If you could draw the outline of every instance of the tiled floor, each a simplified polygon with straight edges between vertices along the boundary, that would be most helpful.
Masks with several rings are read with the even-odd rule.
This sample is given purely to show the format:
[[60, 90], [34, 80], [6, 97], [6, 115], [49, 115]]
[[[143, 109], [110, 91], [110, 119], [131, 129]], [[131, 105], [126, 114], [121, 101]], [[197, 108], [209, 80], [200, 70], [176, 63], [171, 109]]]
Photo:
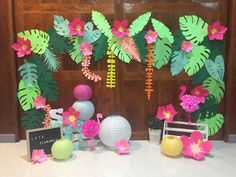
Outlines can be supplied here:
[[160, 147], [151, 144], [147, 141], [132, 141], [132, 150], [130, 155], [122, 156], [117, 155], [115, 152], [105, 150], [101, 147], [98, 147], [95, 152], [85, 151], [79, 151], [75, 152], [73, 158], [67, 161], [61, 162], [56, 162], [51, 159], [41, 164], [32, 164], [26, 161], [26, 141], [21, 141], [18, 143], [8, 144], [6, 143], [0, 144], [0, 176], [3, 177], [236, 177], [236, 144], [229, 144], [222, 142], [214, 142], [214, 148], [211, 154], [202, 161], [198, 161], [182, 157], [178, 158], [168, 158], [160, 153]]

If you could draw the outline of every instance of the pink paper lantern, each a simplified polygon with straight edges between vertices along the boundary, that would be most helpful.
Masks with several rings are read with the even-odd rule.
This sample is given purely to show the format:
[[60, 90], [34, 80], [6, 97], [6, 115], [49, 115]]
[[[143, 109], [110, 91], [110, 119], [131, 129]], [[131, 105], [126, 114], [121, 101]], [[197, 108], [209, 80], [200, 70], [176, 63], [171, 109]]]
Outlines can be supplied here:
[[92, 97], [92, 90], [90, 86], [83, 84], [79, 84], [81, 85], [78, 85], [74, 88], [73, 93], [74, 97], [79, 101], [83, 101], [88, 100]]

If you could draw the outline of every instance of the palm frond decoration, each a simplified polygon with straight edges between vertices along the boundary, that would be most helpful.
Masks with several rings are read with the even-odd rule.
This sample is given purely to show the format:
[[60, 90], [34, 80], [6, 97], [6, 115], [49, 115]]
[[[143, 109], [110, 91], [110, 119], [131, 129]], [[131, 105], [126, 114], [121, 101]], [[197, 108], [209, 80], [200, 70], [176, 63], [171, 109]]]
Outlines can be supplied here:
[[57, 56], [48, 49], [46, 49], [44, 55], [44, 60], [49, 70], [55, 72], [56, 70], [57, 72], [60, 67], [60, 63], [61, 64], [56, 57]]

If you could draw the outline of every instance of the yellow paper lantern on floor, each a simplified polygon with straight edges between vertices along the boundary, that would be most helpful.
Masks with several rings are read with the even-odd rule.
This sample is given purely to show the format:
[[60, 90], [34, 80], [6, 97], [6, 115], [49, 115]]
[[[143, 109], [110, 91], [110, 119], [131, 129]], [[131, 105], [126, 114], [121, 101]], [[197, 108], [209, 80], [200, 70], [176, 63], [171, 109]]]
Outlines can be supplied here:
[[165, 136], [162, 141], [161, 144], [161, 148], [163, 153], [168, 156], [173, 157], [177, 156], [181, 154], [183, 149], [183, 145], [181, 141], [178, 137], [172, 136]]

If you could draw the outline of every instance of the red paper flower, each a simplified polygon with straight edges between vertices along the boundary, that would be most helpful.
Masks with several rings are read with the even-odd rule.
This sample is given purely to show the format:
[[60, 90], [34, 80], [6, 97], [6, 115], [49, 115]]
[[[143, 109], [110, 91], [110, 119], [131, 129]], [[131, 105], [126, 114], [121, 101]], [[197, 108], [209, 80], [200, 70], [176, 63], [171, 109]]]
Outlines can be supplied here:
[[113, 24], [112, 33], [118, 37], [118, 38], [122, 38], [129, 33], [129, 29], [127, 28], [128, 24], [128, 21], [127, 20], [123, 20], [121, 21], [115, 20]]
[[185, 51], [186, 52], [190, 52], [192, 50], [192, 46], [193, 47], [191, 42], [189, 41], [183, 41], [181, 45], [181, 50]]
[[47, 160], [47, 156], [44, 151], [43, 149], [33, 149], [32, 154], [32, 159], [31, 159], [33, 163], [41, 163]]
[[208, 36], [210, 40], [223, 40], [224, 33], [228, 30], [227, 29], [225, 26], [221, 26], [221, 25], [220, 21], [217, 21], [215, 22], [211, 25], [208, 26]]
[[160, 119], [161, 120], [166, 120], [167, 123], [171, 123], [172, 122], [174, 117], [177, 113], [175, 109], [172, 104], [169, 104], [165, 106], [158, 106], [157, 115], [156, 113], [156, 118]]
[[17, 39], [17, 43], [14, 43], [12, 46], [12, 47], [16, 52], [17, 50], [17, 56], [20, 58], [25, 56], [26, 55], [32, 54], [31, 53], [31, 41], [27, 39], [28, 40], [24, 40], [23, 38], [18, 37]]
[[209, 153], [211, 151], [212, 147], [212, 143], [209, 141], [207, 141], [203, 142], [202, 133], [198, 131], [193, 131], [190, 137], [190, 138], [184, 135], [180, 136], [182, 137], [180, 138], [183, 144], [183, 154], [186, 156], [191, 157], [197, 160], [203, 159], [205, 155]]
[[84, 30], [85, 22], [81, 20], [77, 17], [75, 17], [72, 22], [69, 23], [68, 26], [70, 30], [70, 35], [75, 36], [77, 35], [82, 36], [84, 35]]
[[205, 97], [209, 95], [209, 94], [208, 90], [204, 89], [205, 88], [201, 85], [200, 85], [198, 86], [197, 86], [193, 89], [191, 91], [191, 95], [197, 96], [199, 98], [201, 103], [204, 103], [205, 101]]
[[91, 55], [92, 53], [93, 47], [94, 46], [89, 43], [85, 41], [80, 45], [80, 50], [81, 50], [84, 56]]
[[78, 119], [80, 117], [80, 113], [76, 111], [73, 107], [69, 107], [68, 110], [62, 113], [63, 121], [63, 125], [69, 125], [73, 127], [74, 129], [77, 125]]
[[45, 98], [41, 96], [37, 96], [34, 100], [34, 104], [37, 110], [38, 109], [45, 109], [46, 107], [46, 99]]

